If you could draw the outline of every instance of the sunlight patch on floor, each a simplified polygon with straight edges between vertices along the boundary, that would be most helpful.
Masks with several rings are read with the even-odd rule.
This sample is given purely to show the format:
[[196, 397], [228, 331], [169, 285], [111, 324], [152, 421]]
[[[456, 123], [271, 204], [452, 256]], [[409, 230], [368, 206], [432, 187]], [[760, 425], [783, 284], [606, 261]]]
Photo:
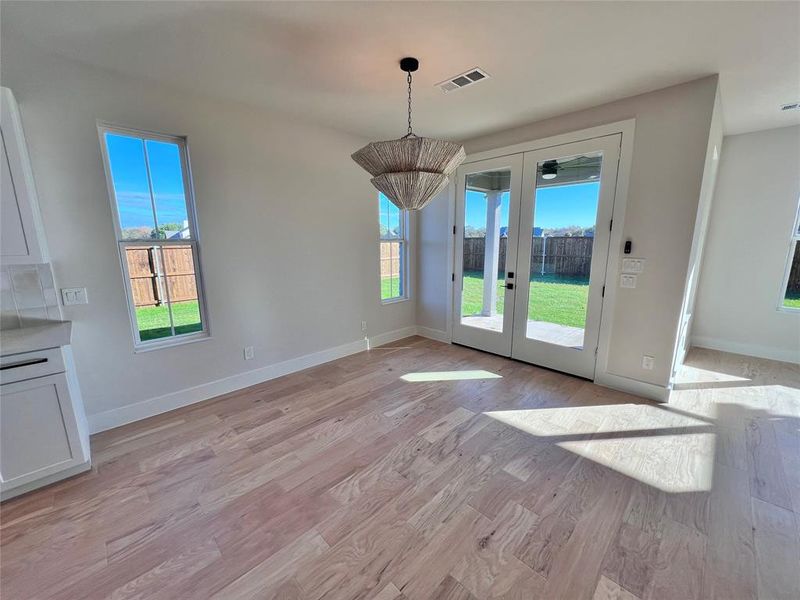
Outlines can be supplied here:
[[680, 383], [693, 383], [698, 384], [705, 383], [728, 382], [741, 382], [752, 381], [749, 378], [703, 368], [690, 366], [684, 364], [681, 368], [679, 375], [676, 380]]
[[536, 436], [556, 436], [640, 431], [645, 432], [652, 430], [671, 428], [704, 427], [708, 425], [706, 421], [679, 414], [672, 413], [649, 405], [623, 404], [619, 405], [607, 405], [497, 411], [492, 411], [484, 413], [494, 419]]
[[485, 370], [466, 370], [464, 371], [449, 371], [427, 372], [416, 372], [403, 375], [400, 379], [409, 382], [424, 382], [447, 381], [494, 379], [502, 378], [502, 376]]
[[534, 436], [549, 440], [556, 445], [585, 458], [651, 486], [670, 493], [708, 491], [712, 488], [716, 436], [712, 425], [703, 420], [646, 405], [625, 404], [615, 405], [500, 411], [491, 411], [484, 413], [492, 418]]

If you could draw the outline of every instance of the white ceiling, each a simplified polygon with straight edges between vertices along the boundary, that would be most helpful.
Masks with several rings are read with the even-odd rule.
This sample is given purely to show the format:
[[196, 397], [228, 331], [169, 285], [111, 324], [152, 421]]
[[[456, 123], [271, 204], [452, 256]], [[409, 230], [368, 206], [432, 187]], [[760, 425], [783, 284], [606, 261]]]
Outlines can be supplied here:
[[[419, 57], [422, 66], [415, 78], [415, 130], [421, 134], [462, 139], [580, 109], [719, 72], [727, 134], [800, 124], [800, 111], [781, 113], [780, 104], [800, 100], [800, 3], [794, 2], [404, 2], [275, 2], [62, 2], [48, 3], [3, 1], [0, 9], [4, 44], [21, 35], [40, 47], [94, 66], [169, 83], [192, 91], [299, 114], [369, 138], [390, 138], [405, 133], [405, 78], [396, 61], [407, 54]], [[478, 65], [493, 75], [491, 80], [445, 95], [433, 84]]]

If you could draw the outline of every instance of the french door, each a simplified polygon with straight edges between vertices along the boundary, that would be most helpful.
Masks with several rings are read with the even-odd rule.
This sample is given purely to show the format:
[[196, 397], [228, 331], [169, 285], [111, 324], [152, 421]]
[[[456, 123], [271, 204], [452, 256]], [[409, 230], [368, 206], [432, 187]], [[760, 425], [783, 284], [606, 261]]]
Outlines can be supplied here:
[[455, 268], [454, 275], [453, 342], [593, 379], [599, 335], [621, 136], [617, 134], [463, 165], [457, 172]]

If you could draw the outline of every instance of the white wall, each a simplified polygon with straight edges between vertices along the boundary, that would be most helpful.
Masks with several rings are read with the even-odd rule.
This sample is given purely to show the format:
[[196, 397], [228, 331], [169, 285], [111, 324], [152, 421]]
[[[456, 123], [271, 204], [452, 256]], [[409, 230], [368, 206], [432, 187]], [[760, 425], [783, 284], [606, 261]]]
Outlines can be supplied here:
[[696, 345], [780, 360], [800, 362], [800, 311], [779, 311], [778, 307], [789, 246], [789, 240], [800, 197], [800, 127], [790, 127], [728, 137], [724, 138], [718, 177], [692, 332], [692, 341]]
[[[415, 325], [415, 301], [382, 306], [379, 301], [377, 199], [368, 177], [349, 157], [365, 140], [315, 125], [241, 105], [198, 97], [148, 82], [124, 78], [41, 52], [10, 35], [4, 35], [2, 85], [12, 88], [20, 107], [58, 287], [87, 287], [90, 305], [65, 308], [65, 316], [73, 321], [73, 348], [88, 416], [104, 426], [204, 394], [203, 390], [182, 390], [362, 339], [361, 321], [366, 319], [370, 336]], [[135, 355], [97, 134], [96, 119], [128, 126], [188, 136], [201, 238], [201, 254], [212, 336], [210, 340]], [[244, 362], [241, 348], [255, 345], [255, 361]], [[227, 380], [229, 384], [257, 379], [261, 370], [250, 378]], [[161, 402], [157, 397], [179, 392]]]
[[721, 97], [718, 89], [716, 96], [705, 160], [698, 207], [690, 255], [680, 320], [680, 328], [673, 363], [673, 376], [683, 363], [691, 343], [690, 339], [697, 293], [708, 230], [710, 215], [717, 178], [723, 135], [723, 129], [721, 105]]
[[[668, 386], [679, 325], [690, 253], [718, 80], [714, 76], [540, 122], [507, 130], [465, 142], [469, 154], [632, 118], [637, 119], [623, 238], [633, 240], [633, 255], [647, 259], [645, 272], [639, 275], [637, 289], [618, 290], [612, 326], [607, 370], [609, 374], [657, 386]], [[447, 208], [437, 201], [420, 213], [419, 229], [422, 241], [418, 257], [420, 286], [426, 292], [418, 298], [418, 325], [443, 330], [447, 325], [447, 308], [450, 298], [441, 282], [449, 279], [451, 270], [447, 256], [449, 237]], [[643, 354], [655, 356], [655, 368], [650, 371], [641, 368]], [[621, 252], [622, 248], [612, 248], [611, 252]]]

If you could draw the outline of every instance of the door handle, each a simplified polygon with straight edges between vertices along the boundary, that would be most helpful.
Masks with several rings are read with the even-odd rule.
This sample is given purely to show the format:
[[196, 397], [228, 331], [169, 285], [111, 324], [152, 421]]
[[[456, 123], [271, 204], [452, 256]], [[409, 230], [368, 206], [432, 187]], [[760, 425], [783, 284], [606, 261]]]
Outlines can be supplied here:
[[514, 288], [514, 284], [510, 282], [507, 282], [505, 285], [506, 289], [513, 290]]

